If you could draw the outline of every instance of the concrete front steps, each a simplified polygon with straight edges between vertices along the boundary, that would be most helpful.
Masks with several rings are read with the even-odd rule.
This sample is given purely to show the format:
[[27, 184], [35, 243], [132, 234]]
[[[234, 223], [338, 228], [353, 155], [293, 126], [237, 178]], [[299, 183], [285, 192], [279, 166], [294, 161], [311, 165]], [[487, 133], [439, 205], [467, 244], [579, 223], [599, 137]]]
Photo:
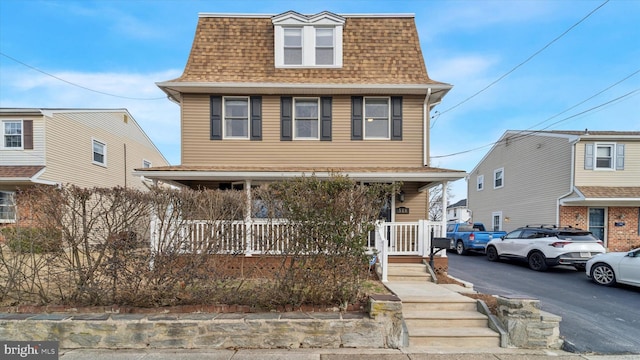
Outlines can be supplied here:
[[[489, 322], [488, 317], [477, 310], [477, 301], [444, 287], [431, 282], [425, 265], [411, 264], [389, 264], [389, 280], [386, 286], [402, 300], [403, 317], [407, 328], [409, 348], [415, 349], [438, 348], [446, 349], [459, 348], [500, 348], [500, 335], [489, 328]], [[419, 274], [421, 269], [424, 275]]]

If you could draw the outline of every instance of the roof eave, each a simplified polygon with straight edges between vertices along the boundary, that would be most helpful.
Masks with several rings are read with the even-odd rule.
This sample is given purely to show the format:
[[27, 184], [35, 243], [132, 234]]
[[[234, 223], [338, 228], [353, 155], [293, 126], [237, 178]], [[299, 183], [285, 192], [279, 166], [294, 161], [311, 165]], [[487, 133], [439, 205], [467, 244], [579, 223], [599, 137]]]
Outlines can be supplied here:
[[[260, 181], [274, 181], [305, 176], [315, 176], [319, 178], [329, 178], [335, 174], [329, 171], [311, 172], [313, 171], [238, 171], [155, 171], [135, 170], [133, 176], [143, 176], [150, 179], [161, 180], [216, 180], [221, 181], [241, 179], [248, 179]], [[414, 182], [437, 181], [454, 181], [465, 177], [467, 173], [460, 171], [427, 173], [415, 172], [345, 172], [341, 174], [357, 181], [397, 181]]]
[[261, 94], [268, 95], [279, 95], [283, 94], [300, 95], [373, 95], [379, 94], [392, 95], [426, 95], [431, 88], [432, 103], [439, 101], [453, 86], [445, 83], [421, 84], [347, 84], [271, 83], [229, 83], [207, 82], [183, 82], [169, 81], [156, 83], [169, 97], [176, 101], [180, 102], [181, 94], [186, 93], [201, 93], [205, 94], [218, 93], [231, 93], [239, 95]]

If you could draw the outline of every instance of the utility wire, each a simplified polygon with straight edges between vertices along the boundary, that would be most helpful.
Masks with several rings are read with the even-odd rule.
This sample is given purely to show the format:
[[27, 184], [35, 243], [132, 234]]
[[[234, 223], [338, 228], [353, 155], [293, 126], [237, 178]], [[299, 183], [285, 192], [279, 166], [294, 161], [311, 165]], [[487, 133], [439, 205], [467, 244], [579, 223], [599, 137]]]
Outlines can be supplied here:
[[[531, 136], [530, 133], [541, 132], [546, 129], [550, 127], [584, 114], [600, 108], [615, 102], [639, 92], [640, 92], [640, 88], [638, 88], [621, 96], [578, 113], [567, 117], [553, 123], [539, 130], [531, 130], [528, 134], [521, 135], [517, 138], [510, 138], [509, 141], [514, 141], [521, 140], [527, 137]], [[501, 140], [494, 142], [471, 149], [449, 154], [436, 156], [431, 156], [432, 159], [450, 157], [463, 154], [468, 153], [499, 144]], [[520, 131], [520, 134], [524, 133], [526, 131]]]
[[605, 0], [605, 1], [585, 16], [562, 33], [526, 59], [504, 74], [480, 90], [453, 106], [441, 112], [439, 112], [438, 116], [431, 126], [432, 129], [437, 122], [439, 116], [452, 110], [458, 107], [472, 99], [488, 89], [503, 79], [528, 62], [536, 56], [545, 50], [580, 24], [601, 8], [611, 0]]
[[165, 99], [165, 97], [147, 98], [128, 97], [109, 93], [93, 89], [77, 84], [54, 75], [32, 66], [12, 57], [0, 51], [0, 55], [1, 55], [9, 59], [26, 67], [58, 80], [73, 86], [89, 91], [101, 94], [118, 98], [133, 100], [160, 100]]

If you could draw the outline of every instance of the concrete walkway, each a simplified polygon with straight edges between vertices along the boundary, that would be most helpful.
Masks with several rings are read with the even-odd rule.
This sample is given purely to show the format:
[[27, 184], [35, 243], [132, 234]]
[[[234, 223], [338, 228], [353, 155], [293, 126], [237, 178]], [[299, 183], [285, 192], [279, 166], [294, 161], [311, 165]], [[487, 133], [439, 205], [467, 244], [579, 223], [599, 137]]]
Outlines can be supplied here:
[[86, 359], [97, 360], [195, 360], [199, 359], [216, 360], [356, 360], [454, 360], [458, 359], [481, 360], [536, 360], [540, 359], [571, 360], [637, 360], [639, 355], [610, 355], [606, 356], [573, 354], [560, 351], [509, 349], [502, 349], [492, 352], [484, 352], [472, 349], [468, 349], [463, 352], [440, 352], [436, 349], [422, 352], [409, 352], [401, 350], [381, 349], [289, 349], [221, 350], [199, 350], [180, 349], [176, 350], [75, 350], [61, 351], [60, 360], [82, 360]]

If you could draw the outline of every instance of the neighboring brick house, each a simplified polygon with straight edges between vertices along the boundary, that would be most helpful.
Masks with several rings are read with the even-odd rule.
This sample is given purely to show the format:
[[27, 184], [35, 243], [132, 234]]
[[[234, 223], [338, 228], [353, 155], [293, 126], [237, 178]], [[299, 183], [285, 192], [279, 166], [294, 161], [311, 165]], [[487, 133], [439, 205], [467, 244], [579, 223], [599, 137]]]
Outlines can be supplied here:
[[589, 230], [603, 241], [609, 250], [625, 251], [640, 244], [640, 132], [634, 131], [507, 131], [468, 176], [468, 206], [473, 211], [474, 220], [492, 224], [494, 228], [509, 231], [528, 224], [551, 224], [572, 226]]
[[183, 74], [179, 78], [157, 84], [181, 109], [181, 166], [142, 168], [135, 173], [152, 179], [175, 182], [190, 187], [250, 189], [262, 183], [312, 174], [324, 178], [337, 171], [361, 182], [403, 182], [402, 195], [390, 200], [386, 221], [413, 221], [427, 218], [428, 188], [464, 178], [466, 172], [431, 167], [429, 161], [429, 112], [453, 86], [432, 80], [427, 75], [413, 15], [337, 15], [327, 11], [307, 16], [291, 11], [277, 15], [258, 15], [200, 14], [191, 51]]
[[0, 108], [0, 134], [2, 138], [0, 145], [0, 224], [12, 223], [16, 222], [16, 207], [14, 203], [14, 194], [17, 189], [22, 189], [38, 184], [54, 185], [63, 184], [71, 184], [83, 187], [112, 187], [119, 186], [146, 189], [139, 177], [132, 174], [134, 168], [170, 165], [126, 109], [78, 109]]

